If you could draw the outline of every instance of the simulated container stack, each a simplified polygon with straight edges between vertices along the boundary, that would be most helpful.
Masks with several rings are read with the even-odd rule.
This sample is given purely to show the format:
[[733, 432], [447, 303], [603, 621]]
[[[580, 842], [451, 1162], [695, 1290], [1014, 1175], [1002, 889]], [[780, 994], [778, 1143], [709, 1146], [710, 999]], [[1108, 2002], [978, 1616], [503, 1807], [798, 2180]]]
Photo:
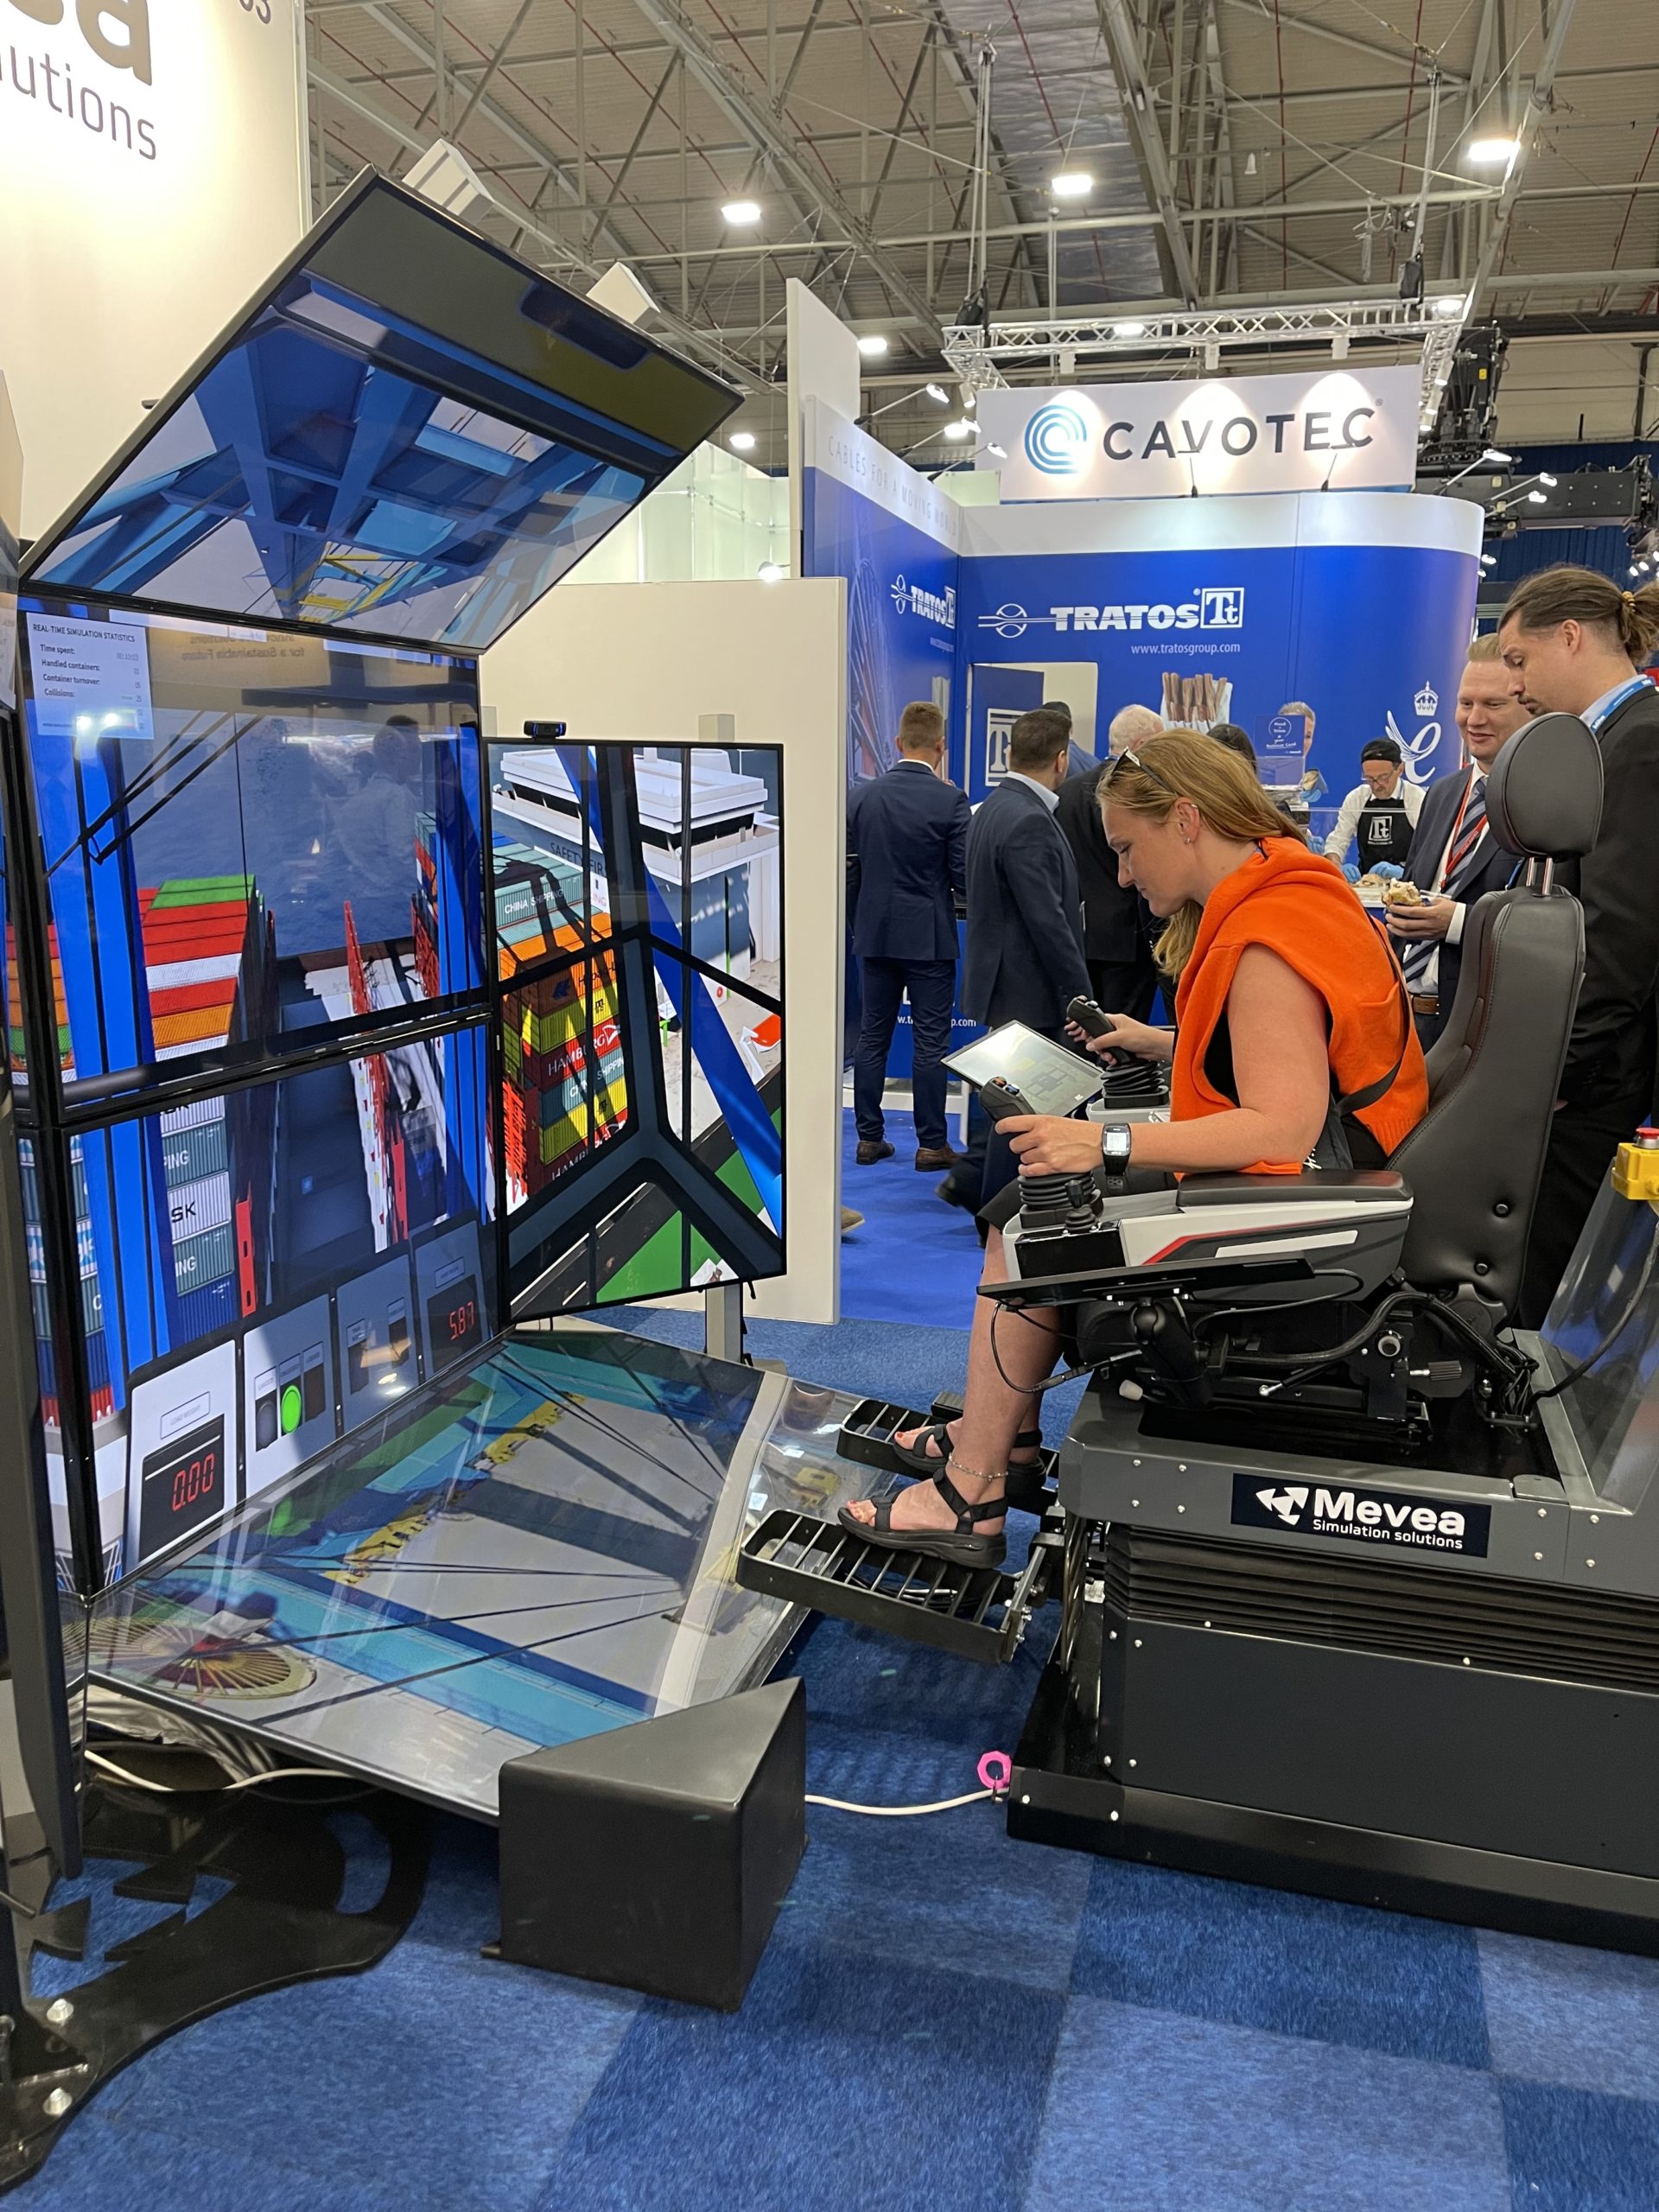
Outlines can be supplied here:
[[[578, 958], [511, 989], [504, 1001], [505, 1141], [510, 1203], [533, 1194], [623, 1125], [628, 1109], [624, 1057], [616, 1017], [614, 957], [598, 950], [591, 961]], [[611, 935], [608, 914], [587, 912], [582, 870], [544, 850], [498, 842], [494, 871], [498, 951], [503, 983], [556, 957], [598, 948]]]
[[[149, 1010], [157, 1060], [194, 1055], [268, 1034], [274, 1029], [276, 985], [272, 926], [251, 877], [232, 875], [169, 880], [139, 894]], [[264, 1175], [256, 1171], [253, 1125], [265, 1103], [245, 1093], [197, 1101], [159, 1116], [177, 1303], [173, 1325], [175, 1344], [183, 1344], [229, 1325], [249, 1304], [252, 1234], [251, 1192], [269, 1179], [269, 1147]]]

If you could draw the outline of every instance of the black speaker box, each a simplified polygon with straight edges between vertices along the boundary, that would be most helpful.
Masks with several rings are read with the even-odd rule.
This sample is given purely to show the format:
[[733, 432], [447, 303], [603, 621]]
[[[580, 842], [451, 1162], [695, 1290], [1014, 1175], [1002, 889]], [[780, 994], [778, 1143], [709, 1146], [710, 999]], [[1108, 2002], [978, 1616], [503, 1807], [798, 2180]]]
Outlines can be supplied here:
[[521, 1758], [502, 1766], [499, 1779], [501, 1958], [556, 1972], [728, 2011], [739, 2008], [804, 1851], [805, 1702], [802, 1682], [791, 1679]]

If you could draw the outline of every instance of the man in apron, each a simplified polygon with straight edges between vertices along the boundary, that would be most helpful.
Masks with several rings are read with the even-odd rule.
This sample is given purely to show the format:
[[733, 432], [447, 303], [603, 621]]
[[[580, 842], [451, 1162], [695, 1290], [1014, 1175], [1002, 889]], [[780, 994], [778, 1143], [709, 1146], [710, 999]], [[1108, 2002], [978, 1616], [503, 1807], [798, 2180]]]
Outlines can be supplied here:
[[1362, 782], [1346, 795], [1324, 849], [1326, 855], [1342, 864], [1353, 844], [1355, 861], [1362, 875], [1389, 861], [1402, 867], [1424, 798], [1423, 788], [1404, 779], [1401, 747], [1391, 738], [1379, 738], [1365, 743], [1360, 756]]

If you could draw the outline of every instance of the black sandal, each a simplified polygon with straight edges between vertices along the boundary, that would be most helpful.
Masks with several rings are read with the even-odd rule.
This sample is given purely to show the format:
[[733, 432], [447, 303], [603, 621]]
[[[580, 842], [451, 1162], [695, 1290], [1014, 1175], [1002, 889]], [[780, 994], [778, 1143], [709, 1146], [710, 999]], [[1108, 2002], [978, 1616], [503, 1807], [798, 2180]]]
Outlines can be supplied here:
[[936, 1529], [894, 1530], [890, 1523], [893, 1500], [878, 1504], [873, 1525], [852, 1516], [848, 1507], [839, 1509], [840, 1525], [878, 1548], [912, 1554], [962, 1566], [996, 1567], [1005, 1555], [1006, 1545], [1004, 1535], [982, 1536], [971, 1533], [979, 1522], [1004, 1517], [1007, 1503], [1002, 1493], [969, 1506], [943, 1469], [933, 1476], [933, 1485], [957, 1516], [955, 1532]]
[[[895, 1433], [890, 1440], [892, 1452], [904, 1467], [931, 1478], [944, 1470], [954, 1446], [948, 1434], [949, 1421], [932, 1421], [922, 1425], [912, 1445], [900, 1445]], [[1011, 1451], [1033, 1450], [1040, 1453], [1042, 1446], [1041, 1428], [1027, 1428], [1018, 1433]], [[1010, 1467], [1010, 1474], [1033, 1474], [1040, 1469], [1040, 1460]], [[938, 1444], [942, 1457], [932, 1457], [925, 1448], [930, 1440]]]

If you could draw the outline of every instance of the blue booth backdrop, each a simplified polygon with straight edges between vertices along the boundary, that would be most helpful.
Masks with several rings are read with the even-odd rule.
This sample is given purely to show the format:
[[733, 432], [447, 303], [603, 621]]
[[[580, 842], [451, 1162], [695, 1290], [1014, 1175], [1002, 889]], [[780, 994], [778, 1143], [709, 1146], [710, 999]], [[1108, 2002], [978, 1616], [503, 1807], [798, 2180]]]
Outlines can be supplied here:
[[[976, 804], [1006, 770], [1007, 731], [1014, 715], [1046, 696], [1091, 698], [1097, 750], [1118, 708], [1140, 702], [1174, 722], [1238, 721], [1261, 743], [1270, 734], [1278, 782], [1292, 756], [1275, 722], [1292, 702], [1312, 710], [1305, 762], [1324, 779], [1312, 821], [1317, 836], [1358, 775], [1360, 747], [1375, 736], [1398, 740], [1410, 780], [1423, 785], [1461, 766], [1453, 702], [1476, 603], [1481, 514], [1467, 503], [1380, 492], [957, 507], [863, 432], [815, 402], [810, 404], [803, 505], [803, 572], [848, 579], [849, 775], [857, 780], [890, 766], [898, 715], [908, 699], [933, 697], [947, 712], [950, 772]], [[903, 1017], [889, 1071], [900, 1080], [909, 1073], [908, 1019]], [[973, 1033], [958, 1014], [958, 1038]]]

